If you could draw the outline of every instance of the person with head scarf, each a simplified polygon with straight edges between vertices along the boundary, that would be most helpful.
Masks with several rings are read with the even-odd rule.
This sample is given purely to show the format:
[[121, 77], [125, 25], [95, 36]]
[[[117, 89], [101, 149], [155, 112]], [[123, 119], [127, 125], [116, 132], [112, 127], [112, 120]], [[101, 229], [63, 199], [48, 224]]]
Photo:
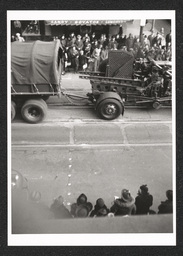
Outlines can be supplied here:
[[93, 206], [89, 201], [88, 203], [87, 198], [85, 194], [83, 192], [77, 199], [76, 203], [73, 203], [71, 206], [71, 210], [70, 212], [72, 216], [77, 218], [86, 217], [88, 216], [93, 207]]

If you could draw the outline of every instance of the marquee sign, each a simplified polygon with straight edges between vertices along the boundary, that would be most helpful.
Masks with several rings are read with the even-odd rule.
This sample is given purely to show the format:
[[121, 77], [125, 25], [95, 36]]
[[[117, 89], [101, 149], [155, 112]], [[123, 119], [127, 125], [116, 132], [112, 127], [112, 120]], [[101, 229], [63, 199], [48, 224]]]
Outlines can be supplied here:
[[50, 26], [57, 25], [55, 26], [62, 25], [73, 25], [71, 26], [75, 25], [77, 26], [80, 25], [84, 25], [88, 26], [93, 25], [119, 25], [123, 23], [128, 21], [129, 22], [133, 22], [133, 20], [46, 20], [45, 23], [47, 25], [52, 25]]

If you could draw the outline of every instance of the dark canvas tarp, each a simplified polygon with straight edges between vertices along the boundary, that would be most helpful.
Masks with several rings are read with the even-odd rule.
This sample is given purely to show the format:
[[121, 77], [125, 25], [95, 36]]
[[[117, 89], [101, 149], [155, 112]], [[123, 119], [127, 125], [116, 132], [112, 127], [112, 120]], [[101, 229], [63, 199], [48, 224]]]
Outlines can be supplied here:
[[60, 45], [60, 41], [56, 41], [46, 42], [41, 41], [27, 42], [13, 42], [11, 45], [11, 75], [12, 73], [11, 80], [12, 84], [59, 84], [60, 74], [60, 68], [58, 67], [59, 51]]
[[110, 77], [123, 78], [127, 78], [132, 79], [133, 69], [134, 58], [132, 54], [126, 51], [122, 50], [112, 50], [110, 51], [109, 52], [109, 67], [108, 74]]

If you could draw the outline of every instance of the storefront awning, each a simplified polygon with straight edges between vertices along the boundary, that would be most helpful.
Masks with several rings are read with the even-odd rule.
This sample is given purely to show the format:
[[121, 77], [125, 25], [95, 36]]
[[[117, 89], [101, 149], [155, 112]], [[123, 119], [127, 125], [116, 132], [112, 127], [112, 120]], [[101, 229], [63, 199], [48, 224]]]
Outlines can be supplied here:
[[45, 25], [49, 25], [54, 26], [54, 25], [58, 26], [59, 25], [64, 26], [62, 25], [70, 26], [68, 25], [75, 26], [79, 26], [86, 25], [84, 26], [97, 25], [119, 25], [123, 24], [123, 23], [128, 21], [129, 22], [133, 22], [133, 20], [46, 20], [45, 23]]

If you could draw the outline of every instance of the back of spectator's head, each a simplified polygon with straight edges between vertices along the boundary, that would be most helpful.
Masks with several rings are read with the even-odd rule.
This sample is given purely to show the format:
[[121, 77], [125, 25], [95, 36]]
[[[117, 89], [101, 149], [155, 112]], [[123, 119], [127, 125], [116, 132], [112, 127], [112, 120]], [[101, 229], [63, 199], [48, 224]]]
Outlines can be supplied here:
[[173, 201], [173, 191], [172, 190], [168, 190], [166, 191], [166, 195], [168, 199], [168, 200]]
[[147, 193], [148, 192], [148, 188], [147, 185], [143, 185], [139, 187], [141, 188], [139, 189], [143, 192], [141, 193]]
[[102, 198], [98, 198], [100, 199], [97, 199], [96, 204], [97, 205], [100, 207], [103, 207], [104, 205], [105, 204], [103, 199]]

